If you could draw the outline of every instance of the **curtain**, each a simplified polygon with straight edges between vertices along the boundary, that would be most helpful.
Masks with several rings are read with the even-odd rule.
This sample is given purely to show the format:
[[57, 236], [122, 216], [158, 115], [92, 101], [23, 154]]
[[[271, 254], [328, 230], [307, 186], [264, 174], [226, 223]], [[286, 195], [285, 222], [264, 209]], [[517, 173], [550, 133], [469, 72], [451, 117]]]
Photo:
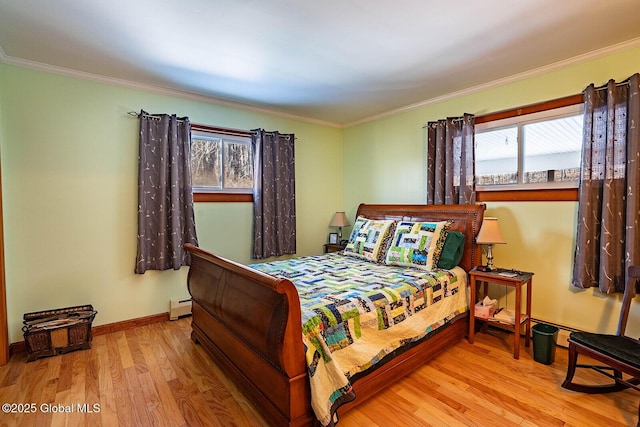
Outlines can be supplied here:
[[584, 96], [585, 107], [581, 172], [579, 192], [578, 221], [572, 285], [581, 288], [598, 287], [602, 293], [623, 292], [628, 265], [640, 265], [640, 234], [638, 221], [640, 216], [640, 150], [639, 139], [640, 114], [639, 75], [635, 74], [628, 80], [618, 85], [612, 79], [607, 85], [597, 88], [592, 84], [585, 89]]
[[475, 184], [474, 128], [475, 116], [466, 113], [463, 117], [443, 119], [427, 123], [427, 204], [474, 204], [476, 199]]
[[174, 115], [150, 115], [142, 110], [139, 116], [140, 120], [138, 190], [138, 241], [135, 273], [142, 274], [147, 270], [179, 269], [182, 265], [190, 265], [190, 256], [183, 246], [186, 242], [197, 245], [190, 171], [190, 134], [191, 126], [188, 118], [178, 118]]
[[252, 146], [254, 157], [254, 225], [253, 258], [260, 259], [287, 254], [294, 254], [296, 250], [296, 225], [294, 148], [295, 138], [294, 134], [281, 134], [277, 131], [267, 132], [262, 129], [257, 129], [252, 136]]

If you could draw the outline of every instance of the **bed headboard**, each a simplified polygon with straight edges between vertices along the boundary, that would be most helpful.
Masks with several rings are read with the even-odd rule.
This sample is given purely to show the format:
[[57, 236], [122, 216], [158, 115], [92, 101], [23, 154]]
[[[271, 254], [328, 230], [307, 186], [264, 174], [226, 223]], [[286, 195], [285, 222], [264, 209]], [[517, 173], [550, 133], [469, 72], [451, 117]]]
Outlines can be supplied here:
[[466, 236], [464, 253], [459, 265], [468, 271], [481, 263], [481, 252], [475, 240], [481, 226], [486, 205], [482, 204], [468, 205], [402, 205], [380, 204], [360, 204], [355, 217], [362, 216], [372, 219], [388, 219], [408, 221], [438, 221], [453, 220], [450, 230], [462, 232]]

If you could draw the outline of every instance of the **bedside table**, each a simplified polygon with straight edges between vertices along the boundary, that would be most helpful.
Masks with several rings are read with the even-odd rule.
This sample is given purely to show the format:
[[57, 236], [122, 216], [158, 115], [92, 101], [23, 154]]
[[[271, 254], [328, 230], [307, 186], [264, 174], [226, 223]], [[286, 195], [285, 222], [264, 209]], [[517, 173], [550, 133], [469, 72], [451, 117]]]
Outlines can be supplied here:
[[342, 251], [344, 248], [343, 246], [336, 244], [324, 244], [324, 253], [326, 253]]
[[[529, 347], [531, 338], [531, 307], [532, 277], [534, 273], [528, 272], [520, 272], [512, 277], [499, 274], [502, 272], [511, 272], [511, 270], [499, 269], [489, 272], [479, 271], [475, 268], [469, 272], [470, 280], [470, 322], [468, 338], [469, 342], [473, 344], [475, 329], [475, 319], [479, 319], [493, 323], [503, 328], [510, 330], [514, 332], [514, 358], [519, 360], [520, 338], [520, 331], [523, 325], [526, 325], [525, 347]], [[487, 295], [489, 282], [490, 283], [514, 287], [516, 292], [515, 301], [515, 324], [513, 325], [503, 322], [493, 321], [475, 316], [475, 304], [477, 299], [477, 287], [478, 283], [483, 283], [483, 297]], [[527, 284], [526, 299], [526, 311], [522, 314], [521, 305], [522, 286]]]

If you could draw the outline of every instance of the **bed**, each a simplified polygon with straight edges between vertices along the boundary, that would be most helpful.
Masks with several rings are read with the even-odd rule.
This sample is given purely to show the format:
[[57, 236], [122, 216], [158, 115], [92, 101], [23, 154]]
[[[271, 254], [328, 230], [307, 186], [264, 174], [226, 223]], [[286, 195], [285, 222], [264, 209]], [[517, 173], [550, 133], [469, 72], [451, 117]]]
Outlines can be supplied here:
[[[287, 278], [274, 276], [214, 255], [193, 246], [186, 245], [192, 256], [188, 279], [188, 288], [193, 300], [192, 339], [203, 346], [215, 362], [221, 366], [270, 424], [280, 426], [317, 425], [318, 421], [311, 405], [311, 389], [303, 336], [301, 299], [293, 282]], [[346, 399], [338, 413], [343, 413], [409, 373], [464, 337], [469, 329], [468, 311], [464, 311], [421, 339], [392, 352], [375, 365], [350, 378], [349, 393], [356, 396], [355, 400]], [[382, 205], [360, 204], [356, 216], [377, 220], [412, 221], [450, 221], [449, 230], [461, 232], [466, 236], [459, 267], [466, 272], [480, 263], [480, 250], [474, 243], [483, 219], [485, 205]]]

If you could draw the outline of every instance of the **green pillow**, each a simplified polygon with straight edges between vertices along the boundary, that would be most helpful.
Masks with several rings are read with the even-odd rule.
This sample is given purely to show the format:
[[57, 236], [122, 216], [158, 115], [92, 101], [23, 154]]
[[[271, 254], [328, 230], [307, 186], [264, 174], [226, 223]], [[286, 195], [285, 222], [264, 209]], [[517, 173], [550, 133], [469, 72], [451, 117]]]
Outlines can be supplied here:
[[451, 269], [458, 265], [462, 257], [464, 249], [465, 237], [463, 233], [453, 231], [449, 231], [446, 238], [440, 258], [437, 264], [438, 268]]

